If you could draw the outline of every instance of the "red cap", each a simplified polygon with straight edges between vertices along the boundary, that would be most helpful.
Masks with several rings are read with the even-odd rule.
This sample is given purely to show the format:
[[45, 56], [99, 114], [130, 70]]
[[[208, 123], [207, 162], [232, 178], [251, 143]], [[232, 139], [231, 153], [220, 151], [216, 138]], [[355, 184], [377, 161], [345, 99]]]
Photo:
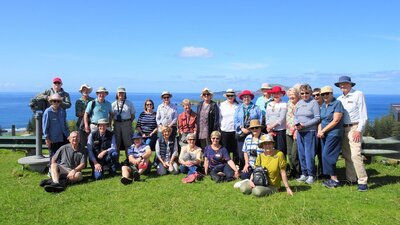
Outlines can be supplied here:
[[61, 78], [57, 77], [53, 79], [53, 83], [58, 82], [62, 83], [62, 82]]

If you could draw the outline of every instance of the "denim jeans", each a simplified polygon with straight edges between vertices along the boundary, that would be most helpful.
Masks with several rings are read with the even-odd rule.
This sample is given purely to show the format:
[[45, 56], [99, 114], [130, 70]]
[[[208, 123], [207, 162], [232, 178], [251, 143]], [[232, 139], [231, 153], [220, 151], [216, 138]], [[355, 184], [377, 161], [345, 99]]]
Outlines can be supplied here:
[[302, 174], [302, 175], [309, 176], [315, 176], [315, 159], [316, 143], [317, 139], [316, 135], [316, 131], [308, 131], [304, 132], [298, 131], [297, 138], [297, 142], [298, 152], [300, 163]]
[[182, 165], [181, 164], [179, 168], [181, 172], [182, 173], [187, 173], [189, 175], [194, 174], [197, 170], [197, 166], [195, 165], [193, 165], [189, 167]]
[[321, 139], [322, 151], [323, 174], [333, 176], [337, 174], [335, 172], [336, 168], [336, 163], [338, 159], [339, 154], [340, 154], [342, 138], [341, 136], [327, 136]]
[[92, 168], [92, 173], [95, 180], [98, 180], [103, 178], [104, 174], [104, 170], [108, 167], [109, 173], [110, 175], [114, 175], [115, 174], [117, 169], [119, 166], [119, 161], [118, 163], [119, 157], [119, 156], [117, 152], [114, 152], [110, 153], [112, 154], [108, 153], [101, 159], [97, 159], [97, 161], [102, 167], [102, 171], [95, 171], [95, 167], [92, 161], [90, 161], [90, 164]]

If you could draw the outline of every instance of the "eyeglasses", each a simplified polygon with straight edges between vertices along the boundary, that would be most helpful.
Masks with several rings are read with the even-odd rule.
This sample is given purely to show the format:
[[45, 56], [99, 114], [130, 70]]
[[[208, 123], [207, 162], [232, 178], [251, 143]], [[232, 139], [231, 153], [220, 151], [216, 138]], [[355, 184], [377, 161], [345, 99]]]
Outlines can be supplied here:
[[146, 106], [152, 106], [154, 104], [148, 103], [150, 104], [146, 104]]
[[195, 139], [186, 139], [189, 141], [195, 141]]
[[235, 95], [226, 95], [226, 97], [231, 98], [231, 97], [235, 97]]
[[62, 83], [60, 82], [55, 82], [52, 84], [60, 85]]
[[261, 127], [253, 127], [249, 129], [252, 130], [256, 130]]
[[61, 103], [61, 101], [59, 100], [52, 100], [53, 103]]
[[326, 96], [330, 94], [329, 92], [327, 93], [322, 93], [321, 96]]
[[300, 95], [309, 95], [311, 93], [307, 92], [301, 92]]
[[311, 96], [316, 97], [316, 96], [319, 97], [320, 96], [319, 92], [318, 94], [314, 94]]
[[163, 97], [163, 99], [169, 99], [170, 97], [171, 96], [167, 96]]
[[214, 137], [210, 139], [214, 140], [219, 140], [221, 138], [217, 137]]
[[204, 93], [203, 96], [210, 96], [212, 95], [208, 93]]

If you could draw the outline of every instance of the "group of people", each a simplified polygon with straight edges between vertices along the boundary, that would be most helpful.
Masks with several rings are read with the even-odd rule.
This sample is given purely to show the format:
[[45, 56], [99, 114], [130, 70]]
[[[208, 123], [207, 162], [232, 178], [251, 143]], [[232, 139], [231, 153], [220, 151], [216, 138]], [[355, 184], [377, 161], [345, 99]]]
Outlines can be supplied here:
[[[336, 163], [341, 151], [346, 163], [346, 179], [350, 182], [358, 182], [358, 191], [367, 191], [367, 176], [361, 154], [361, 139], [367, 120], [366, 104], [362, 92], [353, 89], [354, 84], [349, 76], [341, 76], [335, 86], [340, 88], [342, 94], [337, 100], [333, 95], [333, 87], [327, 86], [313, 90], [309, 84], [296, 85], [287, 90], [289, 102], [283, 102], [282, 98], [287, 92], [280, 86], [271, 87], [267, 82], [261, 85], [262, 95], [253, 104], [254, 93], [249, 90], [244, 90], [237, 94], [232, 88], [223, 93], [226, 100], [219, 102], [213, 101], [213, 92], [205, 87], [200, 94], [202, 101], [198, 104], [196, 112], [192, 110], [192, 103], [188, 98], [182, 101], [183, 112], [178, 114], [177, 105], [171, 103], [172, 94], [167, 91], [161, 92], [162, 103], [156, 109], [152, 99], [145, 99], [144, 108], [137, 120], [136, 130], [131, 129], [136, 112], [132, 102], [127, 99], [125, 87], [117, 87], [116, 99], [112, 104], [105, 98], [109, 94], [106, 88], [100, 86], [96, 91], [97, 98], [93, 99], [88, 95], [93, 91], [89, 85], [83, 84], [78, 91], [83, 95], [76, 102], [77, 130], [69, 133], [66, 123], [66, 109], [71, 106], [69, 95], [61, 88], [62, 82], [60, 78], [54, 78], [52, 88], [37, 96], [49, 101], [51, 105], [43, 113], [43, 133], [50, 152], [50, 170], [51, 178], [40, 183], [46, 191], [57, 192], [65, 189], [65, 184], [82, 180], [82, 171], [86, 166], [88, 156], [94, 180], [102, 179], [106, 171], [113, 177], [120, 168], [122, 174], [121, 183], [126, 185], [140, 180], [140, 175], [149, 171], [154, 166], [158, 175], [188, 173], [181, 182], [190, 183], [200, 179], [205, 175], [210, 175], [211, 179], [217, 182], [230, 181], [241, 178], [234, 186], [244, 193], [262, 196], [277, 192], [282, 182], [289, 196], [293, 194], [288, 182], [288, 178], [296, 178], [298, 182], [313, 183], [318, 176], [314, 158], [318, 154], [320, 175], [327, 178], [323, 183], [327, 188], [334, 188], [340, 185], [336, 172]], [[126, 159], [119, 163], [120, 149], [125, 151]], [[264, 175], [264, 184], [258, 184]], [[151, 159], [152, 152], [155, 152], [155, 158]], [[260, 167], [265, 174], [261, 176]]]

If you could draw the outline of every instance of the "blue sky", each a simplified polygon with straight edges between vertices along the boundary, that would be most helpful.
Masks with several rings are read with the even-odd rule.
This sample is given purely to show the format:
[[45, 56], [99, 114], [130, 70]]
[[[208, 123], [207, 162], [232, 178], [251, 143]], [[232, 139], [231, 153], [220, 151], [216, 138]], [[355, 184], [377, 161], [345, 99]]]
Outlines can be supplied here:
[[350, 75], [358, 88], [368, 94], [397, 94], [400, 81], [400, 1], [377, 1], [223, 1], [67, 1], [1, 1], [0, 9], [0, 91], [41, 91], [50, 86], [53, 77], [60, 76], [64, 82], [64, 89], [74, 93], [83, 82], [95, 87], [104, 86], [112, 92], [122, 84], [130, 92], [160, 92], [167, 89], [173, 92], [200, 92], [205, 86], [216, 92], [229, 88], [257, 90], [263, 82], [276, 83], [289, 86], [299, 83], [309, 83], [313, 88], [334, 84], [342, 74]]

